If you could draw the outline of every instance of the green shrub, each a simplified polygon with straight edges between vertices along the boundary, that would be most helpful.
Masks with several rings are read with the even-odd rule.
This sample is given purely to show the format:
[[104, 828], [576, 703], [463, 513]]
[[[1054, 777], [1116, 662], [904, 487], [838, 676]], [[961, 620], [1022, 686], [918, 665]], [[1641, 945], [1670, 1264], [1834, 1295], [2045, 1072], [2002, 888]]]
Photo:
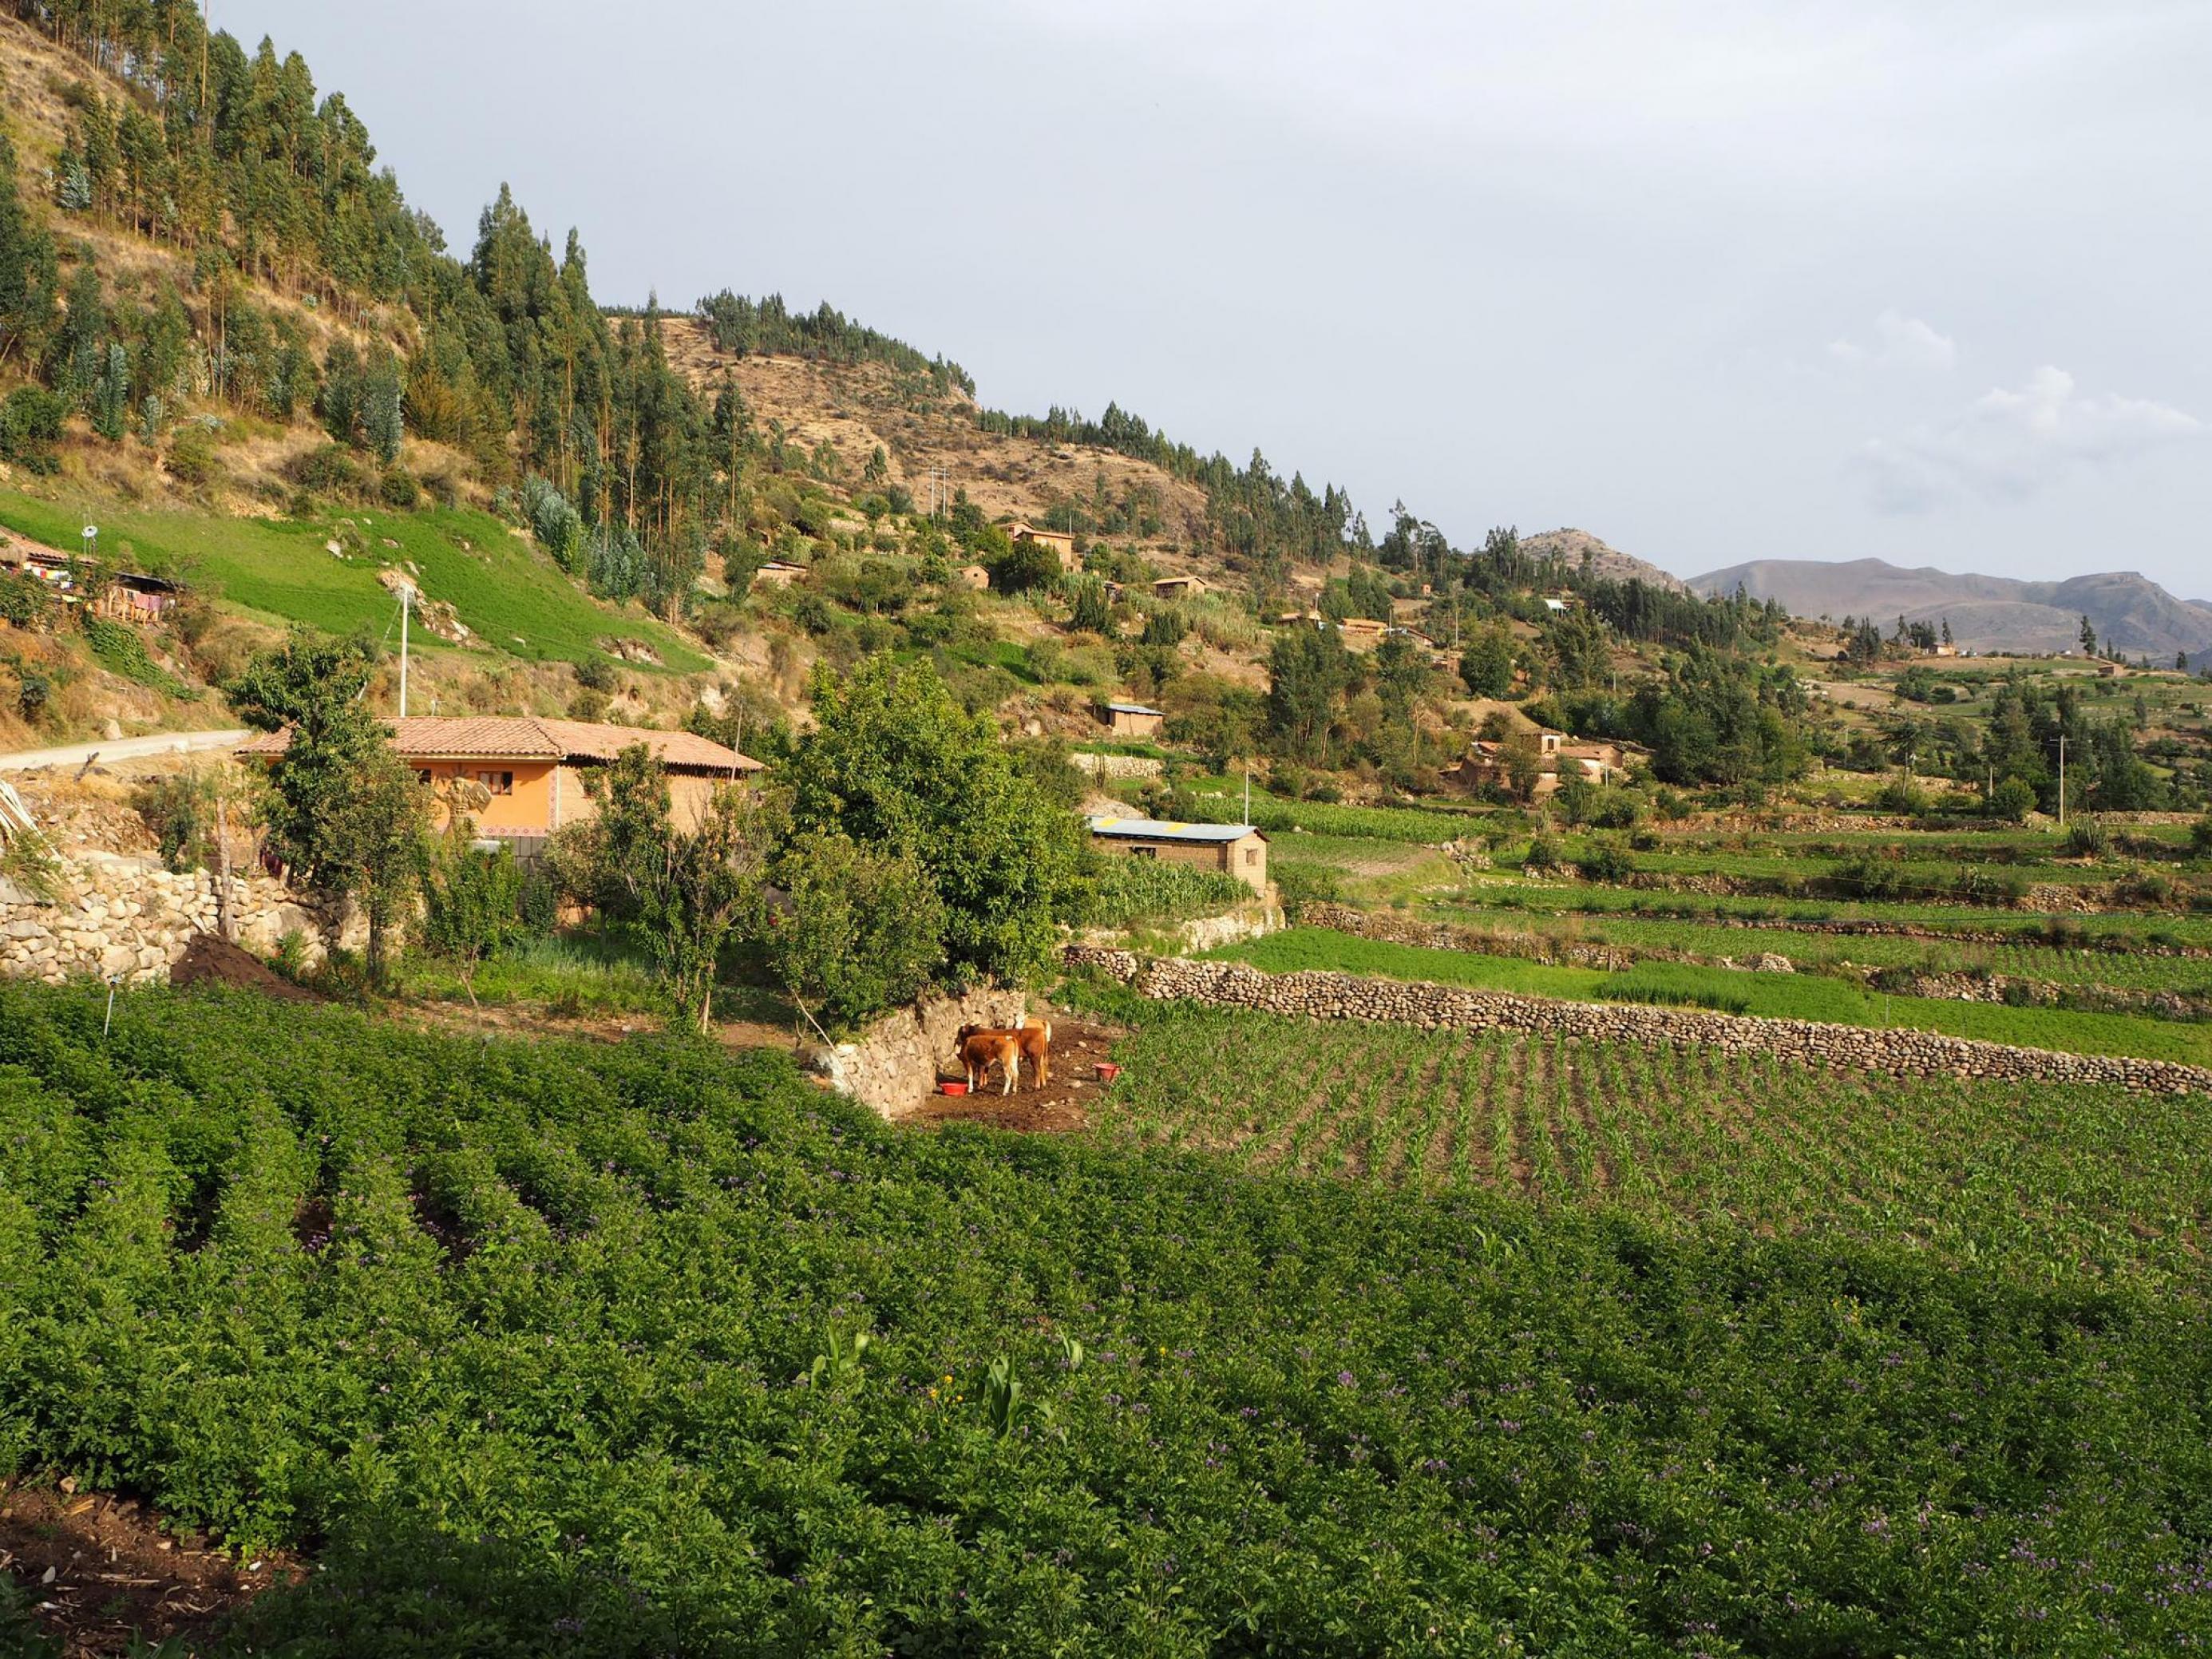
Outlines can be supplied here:
[[1988, 812], [1992, 817], [2014, 823], [2022, 823], [2037, 805], [2037, 796], [2033, 786], [2017, 776], [2008, 775], [1997, 781], [1988, 802]]
[[151, 659], [139, 629], [88, 615], [82, 617], [82, 625], [95, 659], [106, 670], [134, 683], [177, 696], [185, 696], [190, 690]]
[[294, 458], [283, 468], [287, 481], [312, 494], [349, 499], [368, 495], [372, 477], [349, 450], [337, 444], [328, 444]]
[[0, 573], [0, 620], [23, 629], [41, 629], [50, 625], [58, 605], [47, 584], [29, 574]]
[[402, 466], [393, 465], [384, 471], [379, 485], [379, 497], [386, 507], [398, 510], [412, 510], [420, 503], [421, 489], [413, 475]]
[[1277, 862], [1272, 873], [1282, 905], [1293, 917], [1308, 904], [1341, 902], [1342, 888], [1338, 872], [1329, 866], [1300, 862]]
[[2102, 819], [2091, 816], [2075, 817], [2069, 825], [2061, 845], [2065, 857], [2101, 859], [2109, 854], [2111, 848], [2111, 833]]
[[1626, 849], [1617, 841], [1609, 836], [1593, 839], [1575, 861], [1575, 867], [1584, 880], [1603, 884], [1620, 884], [1634, 872], [1634, 864]]
[[815, 831], [799, 835], [777, 862], [773, 881], [786, 896], [766, 917], [763, 935], [769, 958], [779, 976], [804, 1008], [833, 1029], [851, 1027], [917, 994], [945, 958], [947, 911], [927, 873], [915, 860], [898, 851], [866, 849], [837, 832]]

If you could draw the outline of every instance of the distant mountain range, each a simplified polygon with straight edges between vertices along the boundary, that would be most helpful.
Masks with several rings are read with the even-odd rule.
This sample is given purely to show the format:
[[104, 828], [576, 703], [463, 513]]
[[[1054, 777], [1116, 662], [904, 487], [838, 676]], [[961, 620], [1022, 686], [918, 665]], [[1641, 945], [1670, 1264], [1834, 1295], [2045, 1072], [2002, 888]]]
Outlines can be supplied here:
[[1692, 578], [1689, 586], [1698, 593], [1725, 594], [1742, 586], [1754, 599], [1776, 599], [1794, 615], [1809, 617], [1871, 617], [1887, 630], [1897, 617], [1937, 623], [1948, 619], [1955, 640], [1964, 650], [2052, 653], [2078, 648], [2081, 618], [2087, 617], [2102, 646], [2115, 652], [2165, 660], [2183, 651], [2194, 658], [2212, 653], [2212, 602], [2179, 599], [2139, 573], [2118, 572], [2079, 576], [2062, 581], [2037, 581], [1898, 567], [1878, 558], [1838, 562], [1796, 560], [1758, 560]]

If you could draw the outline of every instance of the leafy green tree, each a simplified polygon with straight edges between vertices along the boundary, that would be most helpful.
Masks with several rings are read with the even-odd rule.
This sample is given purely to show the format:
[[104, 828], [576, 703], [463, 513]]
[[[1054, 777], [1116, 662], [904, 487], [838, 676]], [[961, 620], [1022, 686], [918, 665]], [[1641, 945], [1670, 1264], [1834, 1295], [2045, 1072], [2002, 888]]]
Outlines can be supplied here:
[[2037, 805], [2037, 793], [2034, 786], [2021, 778], [2009, 775], [1997, 780], [1989, 799], [1988, 810], [1990, 816], [2013, 823], [2022, 823]]
[[1071, 629], [1110, 636], [1113, 631], [1111, 611], [1103, 580], [1094, 575], [1086, 575], [1074, 584], [1073, 609], [1070, 623]]
[[1012, 542], [998, 526], [987, 526], [987, 530], [1003, 546], [994, 546], [987, 535], [976, 550], [979, 560], [985, 564], [995, 588], [1011, 593], [1053, 586], [1061, 575], [1058, 556], [1050, 545], [1032, 538]]
[[289, 730], [289, 745], [270, 767], [271, 796], [264, 808], [270, 847], [307, 880], [319, 881], [341, 851], [339, 819], [363, 770], [386, 745], [380, 724], [364, 702], [372, 670], [368, 656], [353, 642], [319, 638], [296, 629], [283, 646], [256, 656], [224, 690], [232, 707], [247, 724], [264, 731]]
[[666, 774], [643, 743], [625, 750], [589, 785], [601, 803], [595, 830], [600, 887], [620, 896], [622, 919], [651, 952], [677, 1003], [703, 1032], [709, 1028], [714, 987], [721, 950], [756, 911], [780, 823], [779, 804], [753, 789], [732, 787], [718, 791], [695, 827], [680, 829], [673, 820]]
[[363, 441], [381, 464], [390, 466], [398, 459], [404, 435], [401, 383], [398, 362], [387, 350], [368, 366], [362, 383], [360, 417]]
[[2085, 655], [2093, 658], [2098, 656], [2098, 636], [2088, 617], [2084, 613], [2080, 619], [2078, 638]]
[[1248, 760], [1255, 754], [1265, 712], [1261, 696], [1251, 688], [1218, 674], [1194, 673], [1177, 679], [1164, 695], [1164, 734], [1170, 741], [1199, 749], [1216, 772], [1224, 772], [1237, 760]]
[[58, 282], [52, 244], [30, 221], [17, 187], [18, 157], [3, 125], [0, 122], [0, 367], [33, 365], [41, 359], [52, 326]]
[[945, 971], [957, 983], [983, 977], [1018, 983], [1038, 969], [1051, 954], [1057, 921], [1080, 900], [1081, 822], [1051, 802], [1020, 770], [986, 716], [965, 713], [933, 667], [870, 656], [841, 680], [826, 665], [817, 667], [812, 689], [816, 725], [778, 771], [791, 790], [791, 817], [798, 835], [842, 833], [862, 847], [909, 858], [926, 872], [945, 912]]
[[1462, 653], [1461, 675], [1470, 694], [1477, 698], [1495, 699], [1508, 696], [1513, 687], [1514, 650], [1512, 636], [1502, 622], [1493, 622], [1474, 636]]
[[429, 951], [456, 964], [470, 1000], [474, 1005], [473, 980], [482, 960], [514, 933], [520, 923], [523, 878], [510, 847], [503, 843], [489, 854], [476, 848], [472, 820], [457, 811], [449, 815], [447, 827], [425, 872], [423, 944]]
[[1552, 684], [1565, 690], [1581, 690], [1605, 680], [1610, 665], [1610, 638], [1604, 623], [1589, 609], [1577, 608], [1552, 617], [1546, 627], [1543, 643], [1549, 659]]
[[1425, 651], [1407, 635], [1395, 633], [1386, 635], [1374, 653], [1373, 669], [1376, 689], [1382, 698], [1389, 718], [1401, 724], [1410, 721], [1413, 701], [1429, 688], [1432, 677]]
[[356, 899], [368, 925], [368, 963], [373, 984], [388, 983], [393, 927], [411, 908], [431, 860], [430, 793], [387, 745], [379, 743], [351, 773], [327, 820], [319, 879], [323, 886]]
[[907, 853], [864, 848], [840, 832], [817, 830], [798, 836], [776, 860], [772, 880], [785, 897], [764, 919], [763, 935], [768, 958], [795, 1000], [836, 1026], [848, 1027], [916, 995], [945, 958], [945, 910], [928, 872]]
[[102, 370], [92, 387], [90, 404], [91, 423], [97, 435], [112, 441], [120, 441], [128, 428], [131, 369], [129, 352], [120, 341], [110, 339], [106, 346]]
[[1334, 629], [1297, 627], [1277, 635], [1268, 657], [1269, 687], [1265, 704], [1269, 736], [1283, 754], [1310, 764], [1325, 763], [1329, 756], [1331, 731], [1345, 693], [1358, 672], [1352, 656]]

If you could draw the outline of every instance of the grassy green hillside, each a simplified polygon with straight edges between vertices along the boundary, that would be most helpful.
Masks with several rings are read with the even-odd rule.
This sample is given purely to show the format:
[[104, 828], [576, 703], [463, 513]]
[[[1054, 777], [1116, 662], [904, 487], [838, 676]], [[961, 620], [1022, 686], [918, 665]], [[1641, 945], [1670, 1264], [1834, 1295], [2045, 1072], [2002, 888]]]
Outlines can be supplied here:
[[[621, 613], [594, 603], [568, 578], [496, 520], [481, 513], [442, 508], [408, 514], [370, 510], [349, 516], [358, 537], [343, 534], [346, 520], [276, 520], [222, 517], [176, 509], [137, 509], [118, 504], [64, 505], [0, 489], [0, 524], [56, 547], [75, 546], [83, 523], [97, 522], [106, 556], [127, 562], [173, 568], [260, 618], [343, 633], [363, 627], [380, 634], [394, 616], [395, 602], [376, 575], [382, 565], [413, 565], [426, 598], [447, 604], [485, 646], [529, 660], [583, 660], [601, 653], [600, 641], [617, 635], [647, 644], [667, 668], [688, 672], [708, 666], [708, 659], [675, 633], [634, 606]], [[328, 550], [334, 538], [349, 549], [343, 557]], [[418, 635], [426, 649], [438, 641]]]

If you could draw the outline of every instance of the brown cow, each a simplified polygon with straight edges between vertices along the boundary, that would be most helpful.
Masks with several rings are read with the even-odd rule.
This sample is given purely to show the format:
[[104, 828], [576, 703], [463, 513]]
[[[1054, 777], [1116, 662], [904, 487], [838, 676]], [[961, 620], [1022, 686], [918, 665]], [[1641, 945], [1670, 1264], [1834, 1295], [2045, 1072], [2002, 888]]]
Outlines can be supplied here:
[[1050, 1048], [1052, 1028], [1049, 1021], [1030, 1025], [1025, 1015], [1019, 1018], [1015, 1027], [1004, 1028], [967, 1025], [960, 1029], [957, 1040], [964, 1046], [972, 1036], [1008, 1037], [1016, 1043], [1022, 1060], [1035, 1073], [1036, 1087], [1048, 1086]]
[[1018, 1079], [1022, 1048], [1012, 1032], [992, 1030], [975, 1026], [963, 1026], [957, 1036], [957, 1052], [971, 1092], [979, 1091], [987, 1080], [990, 1068], [996, 1064], [1002, 1071], [1004, 1080], [1001, 1095], [1011, 1094]]

